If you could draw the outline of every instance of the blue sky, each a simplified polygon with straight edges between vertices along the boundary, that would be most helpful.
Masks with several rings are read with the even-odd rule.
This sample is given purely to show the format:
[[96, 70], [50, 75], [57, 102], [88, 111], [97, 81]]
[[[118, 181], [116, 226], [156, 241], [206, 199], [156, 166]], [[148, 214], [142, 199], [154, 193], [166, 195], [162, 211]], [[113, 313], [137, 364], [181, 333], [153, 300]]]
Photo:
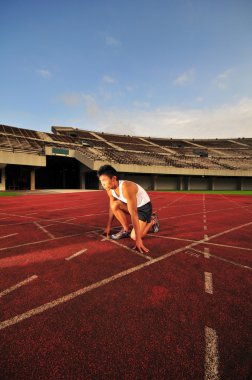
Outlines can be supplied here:
[[52, 125], [70, 126], [91, 130], [135, 135], [179, 138], [252, 137], [252, 0], [173, 0], [130, 0], [126, 1], [98, 0], [50, 0], [37, 1], [19, 0], [5, 1], [0, 1], [0, 43], [1, 49], [0, 72], [0, 123], [19, 127], [44, 131], [50, 131]]

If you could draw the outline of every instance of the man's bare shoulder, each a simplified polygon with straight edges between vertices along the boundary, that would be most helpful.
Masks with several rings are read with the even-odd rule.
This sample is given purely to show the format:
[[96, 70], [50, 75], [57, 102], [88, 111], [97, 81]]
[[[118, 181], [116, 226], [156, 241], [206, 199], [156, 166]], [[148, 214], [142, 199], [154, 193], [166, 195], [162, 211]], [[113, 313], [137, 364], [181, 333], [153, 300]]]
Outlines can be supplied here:
[[136, 183], [135, 183], [131, 181], [127, 181], [125, 180], [122, 185], [122, 189], [123, 195], [131, 195], [136, 194], [137, 190], [138, 190], [137, 187]]

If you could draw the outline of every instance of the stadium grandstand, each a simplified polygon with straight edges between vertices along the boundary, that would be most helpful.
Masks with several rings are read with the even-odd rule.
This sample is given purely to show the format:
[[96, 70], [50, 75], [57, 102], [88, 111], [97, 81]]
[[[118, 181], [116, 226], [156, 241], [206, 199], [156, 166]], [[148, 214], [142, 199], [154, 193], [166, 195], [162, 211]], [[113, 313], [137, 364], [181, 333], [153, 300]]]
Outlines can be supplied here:
[[120, 174], [122, 178], [135, 181], [148, 190], [252, 190], [252, 138], [224, 139], [181, 139], [142, 137], [96, 132], [69, 127], [52, 126], [52, 133], [41, 132], [4, 125], [0, 125], [0, 190], [69, 189], [99, 189], [99, 184], [96, 174], [97, 169], [104, 164], [112, 164]]

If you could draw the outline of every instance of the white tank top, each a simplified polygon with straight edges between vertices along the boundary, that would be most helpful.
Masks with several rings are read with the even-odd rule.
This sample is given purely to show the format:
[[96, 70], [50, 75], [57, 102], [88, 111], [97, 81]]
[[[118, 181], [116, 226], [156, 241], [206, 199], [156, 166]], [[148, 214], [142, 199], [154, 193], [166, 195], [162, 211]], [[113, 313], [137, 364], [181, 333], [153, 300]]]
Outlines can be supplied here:
[[[150, 199], [147, 193], [140, 185], [136, 184], [138, 188], [137, 195], [136, 193], [137, 201], [137, 208], [138, 208], [150, 202]], [[119, 197], [116, 193], [115, 190], [112, 189], [112, 196], [120, 200], [125, 203], [127, 203], [127, 199], [125, 199], [122, 193], [122, 185], [124, 181], [125, 180], [119, 180]]]

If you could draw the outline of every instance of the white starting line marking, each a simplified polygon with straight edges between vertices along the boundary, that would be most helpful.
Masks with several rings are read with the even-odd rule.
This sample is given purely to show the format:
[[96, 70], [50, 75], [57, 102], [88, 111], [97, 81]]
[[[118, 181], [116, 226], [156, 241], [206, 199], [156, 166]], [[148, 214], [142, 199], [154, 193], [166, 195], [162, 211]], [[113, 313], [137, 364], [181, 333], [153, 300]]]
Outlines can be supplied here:
[[68, 257], [64, 259], [68, 261], [78, 256], [87, 251], [87, 249], [83, 249], [83, 250], [77, 252], [69, 257]]
[[0, 239], [6, 238], [12, 236], [19, 234], [17, 233], [12, 233], [14, 234], [4, 235], [6, 236], [1, 236]]
[[208, 259], [210, 258], [209, 252], [209, 248], [205, 247], [204, 250], [204, 257]]
[[206, 326], [205, 327], [205, 373], [204, 380], [219, 380], [219, 368], [218, 370], [219, 364], [218, 341], [218, 337], [216, 331]]
[[204, 273], [205, 277], [205, 292], [209, 294], [213, 294], [213, 286], [212, 273], [208, 272], [206, 272]]
[[204, 240], [208, 241], [207, 240], [209, 239], [207, 234], [204, 235]]
[[50, 237], [50, 238], [55, 239], [55, 236], [53, 235], [42, 226], [37, 222], [34, 222], [35, 225], [39, 228]]
[[17, 315], [10, 319], [0, 322], [0, 330], [4, 329], [12, 325], [14, 325], [24, 320], [41, 313], [49, 309], [51, 309], [59, 305], [67, 302], [88, 292], [112, 282], [120, 278], [126, 277], [130, 274], [161, 261], [162, 261], [180, 252], [181, 252], [195, 244], [196, 243], [191, 244], [167, 253], [159, 257], [145, 262], [139, 265], [123, 271], [118, 273], [117, 274], [95, 283], [68, 294], [64, 296], [40, 306], [30, 310], [22, 314]]
[[2, 297], [6, 295], [20, 287], [21, 287], [34, 280], [38, 278], [38, 276], [36, 275], [34, 275], [21, 282], [7, 289], [0, 293], [0, 297]]
[[[115, 240], [105, 237], [100, 241], [104, 241], [106, 240], [114, 244], [124, 248], [144, 258], [151, 261], [152, 259], [151, 257], [146, 254], [144, 254], [127, 246], [122, 244]], [[96, 234], [100, 236], [98, 233]]]

